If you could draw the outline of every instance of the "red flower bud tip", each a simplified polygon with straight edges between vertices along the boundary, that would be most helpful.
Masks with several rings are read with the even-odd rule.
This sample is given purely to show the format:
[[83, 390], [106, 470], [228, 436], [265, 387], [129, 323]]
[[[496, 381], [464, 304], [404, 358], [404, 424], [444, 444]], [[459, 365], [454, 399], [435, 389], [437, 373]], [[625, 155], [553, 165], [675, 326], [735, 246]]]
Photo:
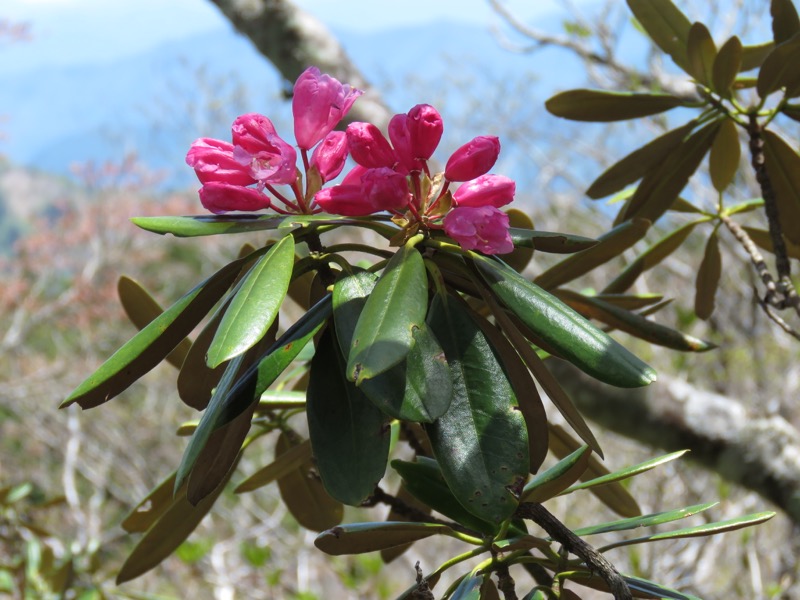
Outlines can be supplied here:
[[445, 178], [450, 181], [468, 181], [476, 178], [488, 172], [494, 165], [499, 155], [500, 143], [498, 138], [494, 136], [478, 136], [455, 151], [448, 161], [445, 170]]
[[395, 115], [390, 122], [388, 129], [390, 139], [394, 147], [397, 156], [402, 164], [410, 171], [419, 171], [423, 169], [424, 162], [430, 158], [438, 145], [443, 132], [443, 122], [439, 113], [433, 106], [422, 104], [414, 107], [406, 114]]
[[257, 189], [223, 183], [213, 182], [205, 185], [199, 190], [200, 200], [204, 207], [210, 211], [217, 214], [233, 211], [243, 211], [252, 212], [270, 207], [270, 198]]
[[294, 87], [292, 107], [295, 135], [299, 148], [309, 150], [330, 133], [347, 113], [355, 101], [363, 92], [341, 83], [333, 77], [323, 74], [315, 67], [309, 67], [297, 79]]
[[501, 175], [481, 175], [475, 179], [462, 184], [453, 195], [456, 206], [467, 207], [492, 206], [499, 208], [513, 201], [515, 193], [515, 182], [509, 178]]
[[479, 207], [459, 207], [451, 210], [445, 217], [443, 221], [445, 232], [463, 248], [467, 250], [477, 250], [486, 254], [506, 254], [515, 249], [509, 233], [509, 219], [507, 214], [492, 206], [481, 206]]
[[195, 170], [197, 176], [201, 183], [220, 182], [245, 186], [255, 183], [255, 179], [250, 176], [248, 168], [241, 165], [233, 156], [233, 144], [220, 140], [205, 138], [200, 138], [191, 145], [186, 157], [187, 164]]
[[316, 166], [325, 182], [332, 180], [340, 174], [344, 167], [347, 156], [347, 144], [346, 133], [339, 131], [333, 131], [327, 135], [323, 141], [319, 144], [315, 148], [311, 158], [310, 166]]
[[367, 198], [376, 208], [375, 212], [385, 210], [402, 210], [409, 204], [409, 192], [408, 183], [405, 176], [385, 167], [375, 169], [371, 169], [365, 172], [362, 177], [362, 184], [364, 192]]
[[397, 161], [394, 151], [388, 141], [374, 124], [358, 122], [349, 125], [346, 131], [349, 151], [355, 162], [367, 168], [393, 167]]

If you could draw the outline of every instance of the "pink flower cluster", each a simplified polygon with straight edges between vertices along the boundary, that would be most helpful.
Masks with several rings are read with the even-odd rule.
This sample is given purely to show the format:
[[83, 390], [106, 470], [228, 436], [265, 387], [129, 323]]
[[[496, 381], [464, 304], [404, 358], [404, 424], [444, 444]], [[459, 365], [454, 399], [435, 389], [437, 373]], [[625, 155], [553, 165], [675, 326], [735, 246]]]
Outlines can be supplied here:
[[[388, 127], [389, 140], [370, 123], [351, 123], [345, 132], [333, 131], [361, 93], [312, 67], [302, 74], [295, 84], [293, 102], [294, 129], [304, 168], [306, 187], [302, 190], [303, 174], [296, 168], [297, 154], [293, 147], [278, 136], [270, 120], [256, 113], [239, 116], [232, 126], [232, 143], [202, 137], [193, 144], [186, 159], [203, 185], [199, 195], [204, 206], [213, 212], [248, 211], [270, 208], [282, 214], [323, 212], [348, 216], [363, 216], [386, 211], [392, 214], [394, 222], [409, 231], [441, 229], [464, 248], [494, 255], [513, 251], [508, 216], [498, 209], [514, 200], [515, 183], [507, 177], [488, 173], [498, 158], [500, 147], [498, 137], [480, 135], [456, 150], [446, 163], [444, 173], [432, 175], [428, 163], [442, 138], [443, 124], [440, 114], [431, 105], [419, 104], [405, 114], [394, 115]], [[356, 163], [339, 185], [322, 187], [342, 172], [348, 153]], [[290, 185], [293, 198], [280, 192], [275, 185]], [[453, 193], [450, 184], [462, 182]], [[308, 151], [314, 149], [309, 161]]]

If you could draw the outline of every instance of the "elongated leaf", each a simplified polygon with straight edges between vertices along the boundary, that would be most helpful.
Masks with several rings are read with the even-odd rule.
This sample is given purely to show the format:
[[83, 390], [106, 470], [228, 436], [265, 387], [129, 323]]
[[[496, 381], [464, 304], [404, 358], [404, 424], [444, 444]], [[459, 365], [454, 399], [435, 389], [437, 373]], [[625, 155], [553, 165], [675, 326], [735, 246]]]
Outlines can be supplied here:
[[[309, 454], [301, 465], [285, 474], [277, 480], [281, 496], [288, 510], [301, 526], [312, 531], [320, 532], [339, 524], [343, 517], [344, 512], [343, 505], [329, 496], [325, 490], [320, 479], [315, 475], [315, 466]], [[282, 432], [276, 443], [275, 455], [277, 459], [298, 446], [293, 445], [286, 434]]]
[[[381, 374], [362, 382], [360, 388], [378, 408], [388, 415], [405, 421], [418, 422], [431, 422], [447, 411], [452, 395], [452, 379], [444, 354], [438, 342], [424, 323], [412, 331], [413, 345], [405, 359]], [[342, 353], [347, 352], [351, 346], [356, 325], [366, 303], [375, 286], [376, 276], [367, 272], [360, 272], [339, 279], [334, 286], [333, 300], [337, 337]]]
[[743, 47], [741, 42], [738, 37], [733, 36], [722, 45], [713, 63], [712, 74], [713, 89], [724, 98], [730, 98], [732, 89], [737, 76], [742, 67]]
[[[394, 494], [399, 502], [401, 507], [409, 507], [420, 514], [427, 515], [431, 513], [431, 507], [420, 501], [410, 493], [404, 483], [401, 483], [398, 491]], [[409, 543], [381, 550], [381, 558], [384, 564], [388, 564], [397, 558], [410, 548], [413, 543]], [[398, 511], [391, 507], [385, 521], [412, 521], [413, 519], [407, 515], [405, 510]]]
[[654, 371], [611, 338], [592, 325], [565, 304], [515, 272], [492, 260], [476, 256], [474, 263], [494, 294], [516, 315], [539, 336], [556, 349], [560, 355], [585, 372], [602, 381], [620, 387], [637, 387], [650, 384], [657, 377]]
[[758, 93], [761, 98], [765, 98], [770, 94], [781, 88], [786, 88], [786, 97], [793, 97], [800, 94], [800, 75], [796, 66], [800, 60], [800, 33], [796, 33], [788, 41], [776, 46], [770, 54], [766, 57], [758, 75], [756, 87]]
[[415, 497], [423, 503], [438, 512], [470, 529], [489, 535], [496, 533], [499, 526], [480, 518], [469, 511], [457, 500], [445, 481], [438, 463], [434, 459], [418, 456], [416, 462], [410, 462], [399, 460], [392, 460], [391, 465], [402, 477], [407, 490]]
[[273, 462], [260, 469], [240, 483], [233, 492], [238, 494], [253, 491], [269, 484], [287, 475], [293, 471], [300, 469], [312, 456], [310, 440], [305, 440], [304, 442], [297, 444], [275, 456]]
[[651, 321], [640, 315], [618, 307], [591, 296], [585, 296], [569, 290], [561, 290], [557, 293], [561, 299], [588, 318], [593, 318], [603, 322], [615, 328], [657, 345], [685, 352], [703, 352], [716, 348], [714, 344], [690, 336], [673, 329]]
[[[770, 233], [766, 230], [747, 227], [743, 227], [743, 228], [756, 245], [765, 250], [774, 253], [773, 243]], [[800, 245], [793, 244], [790, 240], [784, 239], [787, 251], [787, 256], [800, 260]]]
[[561, 254], [569, 254], [589, 248], [597, 244], [597, 240], [576, 235], [570, 234], [523, 229], [516, 227], [510, 227], [509, 232], [515, 246], [534, 249], [541, 252]]
[[130, 533], [143, 532], [150, 528], [168, 509], [172, 505], [174, 498], [174, 484], [176, 473], [174, 472], [163, 480], [141, 501], [137, 505], [126, 517], [121, 524], [121, 528]]
[[[122, 306], [131, 321], [139, 330], [143, 329], [163, 312], [163, 308], [159, 304], [138, 282], [125, 276], [121, 276], [118, 281], [117, 288]], [[166, 356], [166, 361], [176, 367], [180, 368], [192, 344], [191, 340], [184, 338], [171, 353]]]
[[181, 543], [191, 534], [211, 508], [225, 487], [226, 479], [213, 492], [196, 505], [192, 505], [186, 497], [185, 489], [180, 490], [170, 505], [149, 528], [128, 557], [117, 575], [116, 583], [120, 584], [138, 577], [156, 566], [176, 550]]
[[448, 526], [439, 524], [406, 522], [359, 523], [338, 526], [323, 532], [315, 539], [314, 543], [317, 548], [330, 555], [359, 554], [383, 549], [405, 544], [439, 534], [449, 534], [453, 532]]
[[719, 126], [719, 121], [714, 121], [702, 127], [674, 148], [663, 161], [660, 167], [647, 173], [628, 204], [619, 213], [616, 222], [620, 222], [637, 217], [643, 218], [655, 222], [672, 206], [702, 161], [709, 149]]
[[719, 504], [715, 502], [695, 505], [679, 509], [640, 516], [615, 521], [581, 528], [573, 530], [574, 534], [582, 537], [585, 536], [618, 531], [624, 531], [638, 528], [654, 526], [686, 518], [707, 510]]
[[545, 471], [539, 474], [523, 488], [521, 500], [525, 502], [536, 502], [541, 503], [557, 495], [575, 482], [586, 471], [591, 450], [588, 446], [583, 446]]
[[[656, 598], [668, 600], [702, 600], [696, 596], [680, 592], [645, 579], [623, 575], [624, 579], [635, 598]], [[582, 567], [565, 574], [565, 578], [582, 586], [608, 593], [610, 593], [607, 583], [600, 577]]]
[[650, 222], [643, 219], [636, 219], [618, 225], [598, 238], [598, 244], [591, 248], [569, 256], [535, 278], [534, 283], [546, 289], [554, 289], [565, 283], [569, 282], [618, 256], [644, 237], [650, 226]]
[[764, 202], [762, 198], [756, 198], [741, 202], [731, 206], [727, 207], [723, 210], [723, 214], [727, 216], [748, 212], [751, 212], [764, 206]]
[[787, 41], [800, 31], [800, 19], [792, 0], [771, 0], [770, 7], [770, 12], [772, 19], [773, 38], [776, 44], [780, 44]]
[[130, 219], [134, 224], [143, 229], [157, 234], [170, 234], [180, 237], [191, 237], [226, 234], [244, 233], [312, 225], [346, 225], [361, 224], [360, 220], [347, 217], [338, 217], [326, 214], [316, 215], [297, 215], [283, 216], [250, 214], [252, 215], [214, 215], [192, 216], [137, 217]]
[[256, 344], [264, 335], [274, 320], [286, 295], [291, 278], [294, 262], [294, 238], [288, 234], [270, 248], [249, 271], [223, 317], [208, 351], [207, 364], [213, 368], [244, 352]]
[[690, 68], [687, 49], [688, 45], [688, 38], [691, 24], [687, 17], [669, 0], [627, 0], [627, 4], [639, 22], [656, 45], [669, 55], [679, 67], [688, 72]]
[[766, 168], [776, 194], [783, 234], [789, 240], [795, 244], [800, 244], [800, 186], [800, 156], [794, 148], [782, 137], [770, 130], [765, 130], [763, 133]]
[[721, 274], [722, 265], [716, 229], [709, 238], [706, 245], [704, 256], [699, 268], [696, 280], [695, 311], [698, 317], [705, 320], [710, 317], [714, 309], [715, 297]]
[[215, 368], [208, 367], [206, 360], [207, 353], [223, 315], [223, 311], [218, 310], [213, 317], [198, 335], [187, 354], [177, 378], [177, 387], [180, 398], [187, 405], [198, 410], [203, 410], [207, 407], [213, 392], [224, 372], [226, 364], [222, 364]]
[[470, 574], [469, 576], [463, 578], [450, 596], [450, 600], [480, 600], [481, 596], [481, 587], [483, 583], [483, 576]]
[[663, 296], [659, 294], [654, 294], [648, 293], [633, 295], [629, 295], [609, 293], [600, 293], [595, 296], [596, 298], [627, 310], [637, 310], [657, 303], [663, 300]]
[[712, 183], [717, 191], [722, 192], [731, 184], [738, 169], [741, 155], [741, 148], [737, 128], [732, 120], [726, 119], [721, 124], [712, 144], [710, 153], [709, 166]]
[[113, 354], [98, 370], [77, 387], [62, 404], [61, 408], [77, 403], [84, 409], [101, 405], [120, 393], [163, 360], [203, 318], [229, 287], [244, 264], [244, 260], [237, 260], [227, 265], [186, 294]]
[[665, 236], [642, 253], [615, 278], [602, 292], [608, 294], [618, 294], [624, 292], [630, 288], [642, 273], [657, 265], [681, 246], [697, 224], [710, 220], [707, 218], [702, 218], [684, 225]]
[[580, 89], [560, 92], [545, 102], [545, 106], [549, 112], [555, 116], [579, 121], [606, 122], [631, 119], [660, 113], [684, 104], [682, 99], [668, 94], [651, 94]]
[[762, 523], [774, 517], [776, 513], [772, 511], [763, 511], [724, 521], [704, 524], [699, 526], [675, 530], [617, 542], [604, 546], [598, 549], [601, 553], [614, 548], [654, 541], [670, 539], [680, 539], [694, 537], [703, 537], [736, 530]]
[[[534, 253], [534, 248], [515, 244], [514, 250], [511, 253], [504, 255], [504, 261], [518, 272], [523, 272], [530, 263]], [[529, 214], [521, 210], [514, 208], [505, 211], [509, 218], [509, 225], [514, 228], [526, 232], [534, 233], [534, 224], [532, 219]]]
[[609, 483], [621, 481], [630, 478], [677, 459], [681, 457], [689, 451], [687, 450], [682, 450], [648, 460], [633, 466], [627, 467], [614, 472], [573, 486], [566, 490], [561, 494], [564, 495], [579, 490], [605, 485]]
[[413, 246], [405, 245], [395, 255], [386, 266], [382, 275], [364, 306], [355, 329], [347, 363], [347, 377], [358, 385], [364, 380], [384, 372], [404, 359], [413, 345], [413, 330], [421, 326], [424, 321], [427, 310], [427, 277], [422, 257]]
[[455, 298], [437, 295], [432, 303], [429, 325], [442, 345], [453, 375], [453, 398], [447, 412], [426, 428], [436, 457], [445, 480], [457, 499], [466, 509], [482, 519], [499, 524], [513, 513], [517, 505], [517, 497], [509, 490], [524, 480], [529, 470], [528, 443], [524, 418], [516, 408], [518, 401], [495, 352], [469, 314]]
[[696, 22], [691, 25], [687, 40], [687, 56], [691, 74], [695, 80], [709, 87], [713, 87], [712, 71], [715, 60], [717, 56], [717, 50], [713, 40], [707, 27], [702, 22]]
[[642, 178], [650, 171], [660, 165], [663, 160], [695, 127], [696, 121], [690, 121], [689, 123], [665, 133], [638, 149], [629, 154], [603, 172], [591, 185], [586, 193], [591, 199], [599, 199], [619, 191]]
[[310, 438], [320, 475], [327, 491], [334, 498], [346, 504], [357, 505], [370, 495], [384, 474], [389, 450], [389, 429], [386, 418], [356, 386], [345, 378], [343, 361], [331, 327], [322, 334], [312, 361], [307, 397], [307, 414]]
[[744, 45], [742, 49], [742, 63], [740, 68], [740, 72], [746, 72], [761, 66], [766, 58], [773, 50], [775, 46], [774, 41], [753, 45]]

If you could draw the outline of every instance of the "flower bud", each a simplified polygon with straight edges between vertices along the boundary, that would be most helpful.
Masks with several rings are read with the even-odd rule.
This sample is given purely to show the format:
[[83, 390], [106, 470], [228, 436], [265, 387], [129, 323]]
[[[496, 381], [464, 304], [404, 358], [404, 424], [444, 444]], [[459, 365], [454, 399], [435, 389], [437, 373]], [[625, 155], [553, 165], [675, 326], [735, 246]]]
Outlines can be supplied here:
[[316, 166], [320, 173], [324, 182], [332, 180], [339, 175], [344, 167], [347, 156], [347, 144], [346, 133], [339, 131], [335, 131], [328, 134], [322, 142], [316, 146], [312, 155], [310, 163], [311, 166]]
[[367, 168], [393, 167], [397, 161], [395, 154], [391, 146], [381, 132], [374, 124], [358, 122], [349, 125], [346, 131], [349, 151], [355, 162]]
[[294, 119], [294, 130], [298, 146], [305, 150], [310, 149], [327, 136], [348, 112], [354, 102], [363, 92], [341, 83], [333, 77], [323, 74], [315, 67], [309, 67], [300, 76], [294, 85], [292, 108]]
[[492, 206], [482, 206], [480, 207], [459, 207], [452, 210], [447, 214], [443, 222], [445, 232], [463, 248], [467, 250], [477, 250], [486, 254], [506, 254], [515, 249], [509, 233], [509, 219], [507, 214]]
[[220, 182], [244, 186], [256, 183], [249, 173], [249, 169], [241, 165], [233, 156], [233, 145], [225, 141], [207, 138], [200, 138], [191, 145], [186, 157], [186, 163], [194, 169], [201, 183]]
[[376, 207], [377, 211], [384, 210], [402, 210], [409, 204], [409, 192], [408, 183], [405, 176], [387, 167], [367, 170], [362, 177], [362, 185], [367, 199]]
[[468, 181], [476, 178], [488, 172], [494, 165], [499, 155], [500, 147], [499, 139], [494, 136], [478, 136], [455, 151], [448, 161], [445, 170], [445, 178], [450, 181]]
[[249, 212], [270, 208], [270, 198], [257, 189], [224, 183], [213, 182], [205, 185], [199, 190], [199, 194], [201, 202], [205, 208], [214, 213], [218, 214], [230, 211], [245, 211]]
[[290, 184], [296, 180], [296, 150], [276, 134], [274, 127], [268, 118], [258, 114], [251, 113], [237, 117], [232, 127], [234, 150], [233, 156], [241, 165], [249, 167], [250, 174], [255, 180], [266, 183]]
[[314, 197], [314, 202], [327, 213], [348, 216], [364, 216], [380, 211], [369, 200], [364, 193], [362, 186], [353, 184], [347, 185], [343, 184], [321, 189]]
[[440, 115], [434, 107], [426, 104], [422, 104], [414, 107], [406, 114], [395, 115], [390, 122], [388, 129], [390, 140], [401, 163], [410, 171], [418, 171], [423, 169], [424, 162], [430, 158], [438, 145], [443, 132], [443, 123]]
[[514, 199], [515, 189], [515, 182], [509, 178], [501, 175], [493, 175], [489, 174], [478, 177], [461, 185], [455, 192], [453, 196], [456, 205], [464, 207], [475, 207], [491, 205], [498, 208], [508, 204]]

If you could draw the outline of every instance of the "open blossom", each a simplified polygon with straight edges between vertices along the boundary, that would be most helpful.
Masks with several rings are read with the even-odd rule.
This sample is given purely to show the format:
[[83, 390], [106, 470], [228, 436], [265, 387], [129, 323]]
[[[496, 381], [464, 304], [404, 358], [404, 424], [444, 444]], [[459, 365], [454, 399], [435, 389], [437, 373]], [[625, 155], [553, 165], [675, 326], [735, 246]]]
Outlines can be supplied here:
[[453, 209], [445, 216], [443, 224], [445, 232], [465, 249], [470, 250], [477, 250], [487, 254], [506, 254], [515, 249], [509, 233], [509, 216], [493, 206], [481, 206], [479, 207], [462, 207]]
[[250, 173], [255, 180], [264, 183], [289, 184], [295, 180], [297, 154], [293, 147], [278, 136], [272, 123], [267, 117], [253, 113], [238, 116], [232, 127], [232, 135], [234, 147], [234, 158], [244, 165], [250, 167]]
[[445, 178], [450, 181], [458, 182], [471, 180], [487, 173], [494, 165], [499, 155], [500, 147], [499, 139], [494, 136], [478, 136], [455, 151], [446, 164], [445, 173]]
[[311, 149], [331, 132], [347, 113], [355, 101], [363, 92], [341, 83], [333, 77], [321, 73], [317, 67], [310, 67], [301, 74], [294, 86], [292, 107], [294, 119], [294, 130], [298, 146], [304, 150]]

